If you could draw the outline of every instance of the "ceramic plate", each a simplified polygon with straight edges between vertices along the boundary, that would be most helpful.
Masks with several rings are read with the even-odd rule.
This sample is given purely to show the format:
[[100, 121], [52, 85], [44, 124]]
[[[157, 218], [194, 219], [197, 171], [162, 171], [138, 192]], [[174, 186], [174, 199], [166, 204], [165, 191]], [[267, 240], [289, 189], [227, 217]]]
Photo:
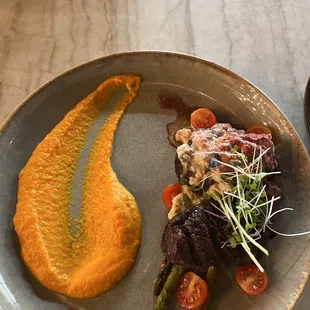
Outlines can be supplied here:
[[[278, 229], [284, 232], [298, 232], [310, 229], [310, 164], [308, 155], [297, 133], [279, 109], [260, 91], [250, 83], [233, 73], [215, 64], [193, 57], [162, 52], [137, 52], [104, 57], [79, 66], [59, 76], [43, 86], [25, 100], [2, 127], [0, 141], [0, 247], [0, 304], [3, 309], [67, 309], [119, 309], [144, 310], [153, 308], [152, 285], [163, 257], [160, 247], [161, 236], [167, 220], [167, 213], [161, 202], [161, 190], [166, 184], [175, 182], [174, 163], [175, 150], [167, 142], [166, 124], [174, 119], [174, 113], [160, 108], [157, 101], [158, 94], [163, 88], [180, 95], [187, 104], [208, 107], [221, 119], [247, 127], [253, 124], [264, 123], [272, 129], [282, 176], [283, 197], [280, 207], [292, 207], [296, 210], [282, 217]], [[139, 95], [123, 117], [116, 134], [112, 162], [119, 179], [136, 198], [141, 214], [143, 225], [143, 237], [140, 251], [134, 268], [113, 290], [98, 298], [79, 301], [56, 295], [38, 284], [21, 261], [19, 246], [13, 229], [12, 220], [15, 211], [17, 178], [18, 173], [22, 169], [36, 146], [55, 125], [63, 118], [65, 114], [107, 78], [119, 73], [136, 73], [142, 75], [143, 82]], [[218, 289], [213, 305], [213, 309], [291, 309], [298, 302], [309, 276], [309, 259], [310, 255], [309, 236], [292, 238], [277, 237], [271, 241], [271, 254], [268, 260], [269, 289], [263, 294], [254, 298], [245, 296], [233, 281], [226, 281]], [[177, 309], [172, 304], [170, 309]]]

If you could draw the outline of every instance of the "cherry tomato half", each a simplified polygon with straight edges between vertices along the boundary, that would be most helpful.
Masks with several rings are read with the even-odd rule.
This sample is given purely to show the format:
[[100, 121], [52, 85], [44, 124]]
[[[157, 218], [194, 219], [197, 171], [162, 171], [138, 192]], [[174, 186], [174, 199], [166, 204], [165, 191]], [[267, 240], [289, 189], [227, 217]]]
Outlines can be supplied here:
[[179, 184], [173, 184], [166, 186], [162, 192], [162, 198], [164, 205], [165, 203], [166, 208], [170, 210], [172, 207], [172, 199], [179, 194], [182, 193], [182, 186]]
[[177, 298], [177, 302], [183, 307], [187, 309], [196, 309], [203, 305], [206, 301], [208, 293], [208, 287], [206, 282], [201, 278], [192, 272], [186, 272], [180, 279], [177, 286], [177, 290], [176, 294]]
[[200, 108], [191, 113], [190, 122], [191, 126], [193, 129], [204, 128], [210, 128], [216, 124], [216, 118], [214, 114], [208, 109], [204, 108]]
[[263, 125], [255, 125], [250, 127], [246, 130], [246, 133], [265, 134], [272, 134], [270, 129], [267, 126]]
[[261, 272], [255, 264], [248, 264], [250, 265], [246, 265], [238, 267], [236, 273], [236, 280], [239, 286], [249, 295], [258, 295], [262, 293], [266, 288], [267, 286], [268, 280], [266, 272]]

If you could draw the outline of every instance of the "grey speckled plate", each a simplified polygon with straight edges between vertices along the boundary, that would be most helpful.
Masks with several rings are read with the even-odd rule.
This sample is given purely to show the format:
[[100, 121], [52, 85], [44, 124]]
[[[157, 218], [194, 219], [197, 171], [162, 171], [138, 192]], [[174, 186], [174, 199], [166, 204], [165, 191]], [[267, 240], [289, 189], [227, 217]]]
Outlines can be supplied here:
[[[167, 184], [176, 181], [173, 162], [175, 150], [168, 145], [165, 125], [175, 117], [172, 112], [160, 109], [157, 103], [157, 95], [160, 90], [167, 89], [178, 94], [189, 104], [209, 107], [221, 119], [241, 124], [245, 127], [257, 123], [264, 123], [272, 129], [277, 148], [282, 176], [284, 196], [280, 207], [294, 207], [295, 211], [281, 218], [279, 229], [285, 232], [298, 232], [310, 229], [310, 163], [308, 155], [301, 141], [289, 122], [276, 106], [262, 92], [240, 77], [221, 67], [203, 60], [188, 56], [161, 52], [136, 52], [105, 57], [79, 66], [59, 76], [42, 87], [25, 100], [2, 127], [0, 141], [0, 242], [0, 306], [4, 309], [66, 309], [67, 305], [72, 309], [137, 309], [141, 310], [152, 309], [153, 304], [152, 285], [162, 258], [160, 247], [161, 235], [167, 220], [166, 211], [161, 202], [161, 190]], [[126, 278], [110, 292], [98, 298], [81, 301], [76, 301], [51, 293], [36, 282], [24, 266], [20, 258], [19, 247], [13, 230], [12, 219], [15, 209], [17, 176], [36, 146], [44, 137], [63, 117], [72, 108], [104, 80], [111, 76], [120, 73], [137, 73], [142, 75], [144, 79], [139, 96], [127, 112], [121, 122], [116, 135], [113, 159], [113, 165], [120, 180], [134, 195], [140, 208], [143, 224], [143, 238], [140, 252], [135, 266]], [[298, 302], [309, 276], [309, 261], [310, 255], [309, 236], [294, 238], [277, 237], [271, 243], [271, 254], [268, 260], [269, 288], [263, 295], [253, 298], [245, 296], [232, 280], [221, 284], [213, 305], [213, 309], [292, 309]], [[95, 125], [105, 117], [104, 113]]]

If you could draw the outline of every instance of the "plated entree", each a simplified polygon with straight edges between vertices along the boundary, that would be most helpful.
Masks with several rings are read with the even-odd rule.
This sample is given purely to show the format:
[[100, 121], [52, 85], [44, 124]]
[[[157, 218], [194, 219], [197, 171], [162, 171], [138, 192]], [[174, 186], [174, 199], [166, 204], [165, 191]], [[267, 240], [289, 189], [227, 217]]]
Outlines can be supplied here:
[[[129, 271], [135, 263], [141, 243], [141, 220], [138, 207], [134, 197], [119, 181], [111, 163], [114, 138], [118, 125], [128, 106], [133, 103], [139, 91], [142, 80], [141, 76], [132, 74], [121, 74], [109, 78], [71, 110], [38, 145], [19, 174], [16, 209], [13, 221], [20, 244], [23, 261], [41, 284], [52, 291], [72, 298], [83, 299], [95, 297], [112, 289]], [[179, 183], [167, 185], [162, 192], [162, 199], [168, 210], [168, 221], [162, 237], [161, 247], [165, 257], [154, 285], [154, 294], [157, 298], [155, 309], [166, 309], [169, 295], [175, 290], [177, 302], [182, 306], [189, 309], [207, 308], [212, 298], [218, 267], [234, 264], [236, 271], [236, 281], [247, 294], [258, 295], [266, 289], [268, 280], [261, 258], [269, 255], [266, 242], [278, 233], [274, 228], [275, 215], [290, 208], [278, 209], [275, 204], [280, 198], [279, 182], [276, 178], [280, 174], [271, 131], [264, 125], [255, 125], [246, 130], [228, 123], [218, 121], [210, 109], [195, 107], [188, 107], [178, 95], [163, 91], [160, 95], [161, 108], [171, 109], [177, 112], [176, 120], [167, 125], [169, 143], [176, 147], [175, 168]], [[106, 108], [109, 101], [119, 90], [124, 92], [102, 123], [100, 115]], [[76, 194], [78, 211], [73, 210]], [[83, 173], [78, 172], [82, 164]]]
[[176, 286], [178, 304], [189, 309], [196, 309], [204, 305], [215, 278], [216, 269], [221, 265], [234, 262], [237, 267], [236, 279], [241, 288], [250, 295], [258, 295], [267, 288], [267, 275], [260, 261], [261, 255], [269, 255], [266, 245], [268, 240], [276, 234], [272, 226], [275, 215], [283, 210], [275, 209], [275, 202], [280, 199], [280, 191], [275, 176], [281, 173], [277, 170], [278, 163], [270, 129], [264, 125], [253, 126], [246, 130], [234, 128], [231, 124], [217, 122], [214, 114], [209, 109], [199, 108], [190, 114], [190, 125], [175, 132], [175, 140], [178, 144], [176, 150], [175, 169], [180, 183], [168, 185], [162, 192], [163, 202], [169, 210], [168, 217], [169, 221], [164, 230], [161, 245], [165, 258], [154, 287], [154, 295], [158, 296], [155, 309], [165, 309], [167, 297]]

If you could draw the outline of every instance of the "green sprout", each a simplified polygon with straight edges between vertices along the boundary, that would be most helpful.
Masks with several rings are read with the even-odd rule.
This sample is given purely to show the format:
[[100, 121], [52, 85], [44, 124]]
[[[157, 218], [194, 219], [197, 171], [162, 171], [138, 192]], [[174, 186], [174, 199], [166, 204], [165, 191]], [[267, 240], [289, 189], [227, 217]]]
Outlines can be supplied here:
[[[284, 208], [273, 212], [274, 203], [282, 197], [268, 197], [266, 191], [266, 186], [262, 180], [270, 175], [281, 174], [277, 171], [273, 172], [263, 172], [263, 157], [271, 148], [263, 150], [260, 146], [256, 157], [257, 149], [255, 144], [253, 158], [250, 164], [247, 155], [238, 151], [238, 147], [236, 144], [229, 153], [236, 155], [228, 164], [215, 158], [212, 159], [225, 167], [229, 168], [229, 172], [219, 172], [221, 181], [228, 181], [233, 185], [231, 190], [223, 192], [218, 191], [213, 185], [206, 192], [204, 189], [204, 184], [206, 180], [213, 177], [213, 173], [219, 173], [214, 171], [208, 171], [205, 178], [194, 187], [189, 189], [196, 190], [203, 190], [203, 196], [206, 200], [211, 198], [217, 202], [219, 206], [211, 203], [222, 215], [210, 212], [210, 214], [226, 221], [228, 227], [231, 231], [231, 235], [221, 247], [228, 246], [234, 247], [241, 245], [258, 268], [263, 272], [263, 268], [251, 251], [249, 244], [256, 247], [266, 255], [270, 254], [262, 245], [257, 242], [261, 237], [261, 234], [267, 229], [282, 236], [297, 236], [309, 234], [310, 231], [293, 234], [285, 234], [278, 232], [271, 227], [272, 224], [271, 219], [277, 214], [284, 211], [292, 211], [292, 208]], [[202, 153], [206, 155], [220, 154], [227, 155], [228, 152], [214, 152], [199, 151], [196, 153]]]

